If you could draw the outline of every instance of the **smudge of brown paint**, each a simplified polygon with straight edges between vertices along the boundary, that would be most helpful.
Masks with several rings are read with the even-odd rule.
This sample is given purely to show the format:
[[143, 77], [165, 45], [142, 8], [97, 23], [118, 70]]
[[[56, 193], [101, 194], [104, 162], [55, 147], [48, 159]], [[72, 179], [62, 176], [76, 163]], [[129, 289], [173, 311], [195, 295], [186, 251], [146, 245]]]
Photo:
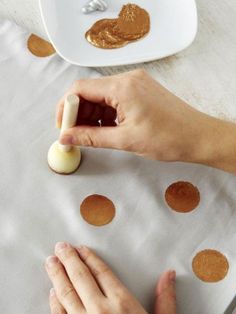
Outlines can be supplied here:
[[30, 52], [34, 55], [38, 57], [46, 57], [51, 55], [55, 53], [55, 50], [51, 43], [50, 43], [39, 37], [33, 34], [31, 34], [27, 42], [27, 46]]
[[115, 207], [112, 201], [106, 197], [101, 195], [94, 194], [89, 196], [84, 199], [80, 207], [80, 210], [81, 214], [85, 221], [92, 225], [97, 226], [102, 226], [107, 224], [111, 222], [113, 219], [115, 215]]
[[228, 272], [229, 266], [228, 260], [227, 259], [223, 254], [218, 251], [210, 249], [206, 249], [197, 253], [192, 262], [192, 267], [193, 271], [197, 277], [201, 280], [205, 282], [217, 282], [223, 279], [224, 279]]
[[99, 20], [86, 32], [85, 37], [91, 44], [99, 48], [108, 49], [119, 48], [124, 46], [130, 42], [137, 40], [145, 36], [150, 30], [150, 17], [147, 11], [135, 4], [128, 4], [123, 6], [121, 10], [117, 19], [103, 19]]
[[174, 210], [178, 212], [186, 213], [191, 211], [197, 207], [200, 201], [200, 194], [198, 188], [188, 182], [180, 181], [170, 185], [167, 189], [165, 193], [165, 198], [168, 205]]

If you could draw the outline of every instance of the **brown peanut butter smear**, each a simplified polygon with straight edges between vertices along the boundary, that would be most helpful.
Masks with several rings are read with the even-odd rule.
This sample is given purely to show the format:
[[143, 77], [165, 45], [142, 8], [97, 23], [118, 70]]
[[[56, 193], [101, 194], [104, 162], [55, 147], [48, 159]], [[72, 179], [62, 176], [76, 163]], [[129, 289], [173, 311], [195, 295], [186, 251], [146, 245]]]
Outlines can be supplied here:
[[103, 195], [94, 194], [85, 198], [82, 203], [80, 207], [80, 209], [81, 215], [86, 222], [95, 226], [102, 226], [107, 224], [111, 222], [113, 219], [115, 215], [115, 207], [112, 201]]
[[223, 279], [224, 279], [228, 272], [229, 266], [229, 264], [227, 258], [221, 253], [215, 250], [210, 249], [206, 249], [197, 253], [192, 262], [192, 267], [193, 271], [197, 277], [201, 280], [205, 282], [217, 282]]
[[180, 181], [170, 185], [167, 189], [165, 193], [165, 197], [166, 201], [169, 206], [169, 207], [178, 212], [186, 213], [191, 211], [197, 207], [200, 201], [200, 194], [198, 188], [188, 182]]
[[150, 30], [150, 17], [148, 12], [144, 9], [135, 4], [125, 4], [122, 8], [117, 19], [103, 19], [98, 21], [86, 32], [85, 36], [88, 41], [93, 45], [99, 48], [108, 49], [119, 48], [126, 45], [130, 42], [140, 39], [146, 35]]

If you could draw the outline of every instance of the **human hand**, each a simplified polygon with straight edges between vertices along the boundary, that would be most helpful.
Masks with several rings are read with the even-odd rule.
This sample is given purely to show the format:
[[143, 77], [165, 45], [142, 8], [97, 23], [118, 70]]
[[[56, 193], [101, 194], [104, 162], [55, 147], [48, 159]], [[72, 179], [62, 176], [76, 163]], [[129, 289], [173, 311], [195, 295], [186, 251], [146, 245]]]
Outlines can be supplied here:
[[[86, 106], [82, 105], [81, 120], [84, 111], [88, 121], [91, 121], [91, 116], [95, 116], [97, 124], [102, 115], [102, 110], [113, 110], [109, 112], [110, 116], [107, 120], [113, 121], [116, 117], [114, 110], [117, 112], [117, 117], [119, 124], [117, 127], [101, 127], [77, 126], [65, 131], [60, 140], [62, 144], [72, 144], [77, 145], [120, 149], [136, 153], [136, 154], [160, 160], [168, 161], [186, 158], [198, 139], [199, 121], [202, 115], [172, 94], [148, 75], [144, 70], [136, 70], [131, 72], [109, 77], [104, 77], [99, 79], [83, 80], [76, 81], [66, 95], [73, 93], [83, 97], [87, 100]], [[62, 117], [64, 98], [58, 103], [57, 122], [60, 125]]]
[[[58, 243], [55, 248], [55, 255], [48, 257], [45, 266], [49, 277], [54, 287], [50, 292], [49, 301], [50, 302], [51, 314], [130, 314], [148, 314], [142, 306], [112, 272], [106, 264], [89, 249], [83, 246], [77, 249], [66, 243]], [[162, 275], [157, 286], [156, 293], [156, 297], [155, 314], [176, 314], [175, 287], [175, 271], [169, 271]]]
[[[76, 81], [67, 94], [76, 94], [87, 100], [87, 104], [82, 104], [79, 117], [83, 124], [67, 130], [63, 133], [60, 139], [62, 144], [110, 148], [125, 150], [154, 159], [165, 161], [180, 161], [200, 163], [236, 173], [236, 124], [214, 118], [196, 110], [174, 95], [153, 79], [144, 70], [136, 70], [114, 76]], [[60, 126], [65, 95], [58, 105], [57, 122]], [[102, 125], [107, 127], [98, 127], [99, 118], [103, 121]], [[114, 127], [114, 123], [117, 114], [118, 126]], [[83, 122], [83, 115], [86, 115], [87, 123]]]

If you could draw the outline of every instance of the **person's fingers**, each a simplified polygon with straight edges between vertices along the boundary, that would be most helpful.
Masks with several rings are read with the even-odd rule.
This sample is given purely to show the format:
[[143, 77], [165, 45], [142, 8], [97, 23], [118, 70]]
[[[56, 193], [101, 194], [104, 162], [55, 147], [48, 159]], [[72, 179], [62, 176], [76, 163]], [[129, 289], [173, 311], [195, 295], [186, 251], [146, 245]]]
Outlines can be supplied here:
[[49, 299], [49, 303], [51, 312], [51, 314], [67, 314], [64, 308], [60, 303], [56, 295], [55, 290], [53, 287], [50, 291]]
[[49, 256], [46, 261], [46, 270], [51, 281], [52, 281], [57, 297], [59, 301], [67, 312], [72, 313], [85, 313], [85, 311], [80, 299], [79, 298], [62, 265], [58, 258], [55, 256]]
[[[103, 114], [104, 108], [103, 110], [104, 105], [94, 103], [87, 101], [82, 98], [80, 100], [79, 108], [76, 125], [79, 125], [80, 120], [84, 120], [88, 121], [95, 122], [102, 119], [103, 118]], [[61, 126], [63, 115], [64, 105], [65, 104], [61, 102], [57, 105], [56, 116], [56, 124], [57, 128], [60, 128]]]
[[[115, 121], [116, 117], [116, 111], [114, 108], [107, 106], [103, 104], [99, 104], [90, 102], [82, 98], [80, 101], [79, 109], [78, 114], [76, 125], [81, 125], [80, 121], [87, 121], [87, 125], [93, 125], [94, 121], [98, 123], [99, 120], [106, 121]], [[57, 108], [56, 119], [56, 126], [60, 129], [63, 116], [64, 104], [60, 103]]]
[[81, 96], [88, 101], [95, 103], [102, 103], [112, 107], [116, 109], [118, 104], [117, 95], [115, 95], [115, 93], [118, 89], [118, 84], [119, 80], [118, 76], [107, 76], [109, 77], [104, 77], [96, 79], [89, 79], [79, 80], [75, 82], [76, 87], [78, 96]]
[[68, 95], [73, 94], [79, 95], [78, 89], [78, 85], [77, 82], [79, 81], [75, 81], [72, 86], [68, 89], [61, 99], [59, 100], [57, 104], [56, 115], [56, 125], [59, 129], [61, 126], [62, 118], [63, 114], [64, 104], [65, 100]]
[[70, 244], [62, 242], [56, 243], [55, 252], [56, 254], [64, 266], [67, 273], [74, 287], [81, 299], [86, 309], [86, 310], [98, 305], [102, 302], [105, 298], [102, 292], [98, 286], [93, 276], [88, 268], [80, 258], [77, 250], [73, 248]]
[[84, 79], [75, 81], [72, 86], [65, 94], [58, 103], [58, 108], [61, 108], [63, 105], [66, 97], [71, 94], [75, 94], [91, 102], [96, 103], [102, 103], [112, 107], [116, 109], [117, 104], [117, 100], [114, 94], [114, 90], [116, 86], [116, 82], [119, 80], [119, 76], [111, 76], [109, 77], [104, 77], [96, 79]]
[[[136, 86], [137, 82], [137, 79], [141, 80], [144, 76], [144, 72], [141, 70], [136, 70], [125, 73], [122, 73], [117, 75], [104, 77], [95, 79], [84, 79], [75, 81], [72, 86], [59, 101], [57, 107], [57, 112], [56, 116], [57, 126], [60, 127], [63, 111], [64, 102], [66, 97], [71, 94], [75, 94], [89, 102], [106, 105], [114, 109], [118, 108], [120, 96], [126, 98], [129, 93], [131, 87]], [[123, 113], [119, 113], [121, 120], [123, 120]], [[109, 119], [104, 120], [112, 120], [109, 116]]]
[[126, 150], [125, 144], [128, 134], [125, 133], [124, 126], [110, 127], [94, 127], [82, 126], [78, 126], [70, 129], [65, 130], [60, 138], [60, 143], [64, 145], [71, 145], [88, 146], [92, 147], [121, 149]]
[[168, 272], [163, 273], [160, 278], [157, 284], [156, 293], [155, 314], [176, 314], [176, 292], [175, 287], [176, 275], [175, 271], [166, 271]]
[[122, 294], [129, 294], [129, 293], [126, 288], [114, 274], [111, 270], [93, 251], [88, 248], [84, 246], [77, 248], [77, 252], [78, 251], [81, 258], [88, 267], [98, 283], [105, 295], [109, 297], [117, 297], [117, 295]]

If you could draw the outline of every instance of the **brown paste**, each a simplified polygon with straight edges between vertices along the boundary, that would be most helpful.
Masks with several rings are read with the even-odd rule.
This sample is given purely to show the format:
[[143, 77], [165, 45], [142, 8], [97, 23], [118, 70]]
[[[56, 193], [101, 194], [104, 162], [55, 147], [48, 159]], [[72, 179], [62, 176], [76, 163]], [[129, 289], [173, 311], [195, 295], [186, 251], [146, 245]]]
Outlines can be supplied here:
[[112, 201], [107, 198], [107, 197], [100, 195], [95, 194], [89, 196], [85, 198], [80, 207], [80, 211], [82, 216], [88, 223], [96, 226], [100, 226], [105, 225], [111, 222], [115, 215], [115, 207]]
[[110, 49], [122, 47], [130, 42], [137, 40], [145, 36], [149, 32], [150, 28], [150, 18], [148, 12], [142, 8], [137, 5], [133, 4], [128, 4], [123, 6], [121, 10], [117, 19], [103, 19], [98, 21], [86, 32], [85, 36], [88, 41], [93, 45], [100, 48], [106, 49]]
[[175, 183], [174, 183], [168, 187], [165, 193], [165, 198], [168, 205], [174, 210], [178, 212], [182, 212], [184, 213], [189, 212], [196, 208], [198, 205], [200, 201], [200, 195], [199, 190], [195, 186], [188, 182], [180, 181]]
[[227, 275], [229, 267], [229, 264], [227, 258], [221, 253], [215, 250], [207, 249], [207, 250], [200, 251], [193, 259], [192, 263], [192, 267], [193, 271], [197, 277], [201, 280], [205, 282], [217, 282], [223, 279]]

